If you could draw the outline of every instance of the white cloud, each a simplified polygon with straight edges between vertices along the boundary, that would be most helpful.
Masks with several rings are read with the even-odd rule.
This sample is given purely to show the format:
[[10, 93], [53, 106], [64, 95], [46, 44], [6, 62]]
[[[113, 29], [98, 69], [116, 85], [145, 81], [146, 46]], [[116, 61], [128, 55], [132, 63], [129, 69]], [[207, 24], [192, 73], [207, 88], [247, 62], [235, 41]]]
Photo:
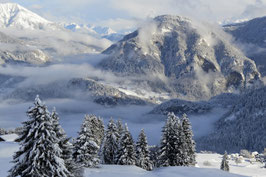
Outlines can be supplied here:
[[266, 0], [232, 0], [228, 1], [222, 0], [166, 0], [122, 0], [78, 0], [74, 1], [70, 0], [48, 0], [44, 1], [38, 0], [12, 0], [28, 7], [37, 4], [44, 8], [37, 11], [36, 12], [48, 17], [57, 17], [54, 19], [64, 19], [72, 20], [83, 19], [79, 21], [90, 23], [98, 23], [104, 26], [111, 26], [116, 30], [121, 27], [129, 28], [135, 24], [134, 20], [130, 19], [147, 19], [145, 18], [165, 14], [172, 14], [198, 18], [208, 21], [218, 22], [230, 19], [247, 17], [251, 18], [266, 15]]

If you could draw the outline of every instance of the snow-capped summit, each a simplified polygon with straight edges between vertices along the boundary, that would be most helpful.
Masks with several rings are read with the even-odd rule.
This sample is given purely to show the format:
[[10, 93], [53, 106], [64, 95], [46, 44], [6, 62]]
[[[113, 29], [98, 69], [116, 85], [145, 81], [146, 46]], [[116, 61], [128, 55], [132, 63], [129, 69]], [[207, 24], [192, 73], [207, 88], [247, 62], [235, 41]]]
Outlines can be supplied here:
[[0, 3], [0, 27], [4, 27], [5, 28], [9, 27], [13, 27], [21, 29], [43, 29], [49, 26], [53, 26], [55, 24], [54, 23], [47, 20], [32, 12], [16, 3]]
[[94, 29], [93, 30], [97, 32], [99, 34], [104, 35], [108, 35], [118, 33], [109, 27], [105, 27], [97, 26], [92, 28]]

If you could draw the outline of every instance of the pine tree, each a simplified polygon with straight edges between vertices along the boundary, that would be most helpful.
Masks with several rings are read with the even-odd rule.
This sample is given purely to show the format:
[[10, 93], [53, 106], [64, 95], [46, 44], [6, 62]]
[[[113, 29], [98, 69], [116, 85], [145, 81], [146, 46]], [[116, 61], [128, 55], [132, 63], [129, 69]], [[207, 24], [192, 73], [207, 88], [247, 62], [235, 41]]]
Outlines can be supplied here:
[[91, 131], [92, 131], [92, 133], [95, 137], [95, 142], [99, 145], [97, 146], [101, 146], [104, 136], [104, 124], [102, 119], [94, 115], [86, 115], [87, 118], [86, 118], [91, 126], [92, 127], [93, 127]]
[[116, 159], [118, 151], [118, 136], [119, 138], [118, 131], [116, 125], [113, 120], [112, 117], [107, 127], [106, 135], [105, 138], [103, 146], [103, 160], [105, 164], [116, 164]]
[[20, 148], [15, 154], [13, 158], [15, 165], [10, 171], [10, 176], [14, 177], [17, 176], [23, 176], [40, 177], [38, 176], [49, 177], [53, 176], [64, 177], [71, 175], [65, 166], [64, 161], [61, 157], [62, 156], [62, 152], [59, 146], [59, 140], [56, 136], [56, 134], [54, 131], [53, 121], [48, 111], [46, 106], [41, 101], [37, 95], [34, 105], [36, 106], [30, 108], [27, 112], [29, 119], [28, 121], [22, 122], [24, 126], [20, 136], [17, 140], [20, 144]]
[[122, 135], [124, 131], [124, 128], [121, 120], [120, 119], [118, 120], [116, 126], [117, 124], [118, 135]]
[[98, 153], [99, 147], [97, 143], [95, 141], [95, 136], [92, 132], [93, 127], [92, 126], [90, 123], [89, 119], [86, 115], [83, 123], [81, 127], [81, 132], [80, 130], [79, 135], [75, 142], [74, 146], [74, 150], [73, 157], [76, 163], [77, 163], [83, 166], [84, 167], [95, 167], [98, 165], [99, 161]]
[[168, 116], [166, 123], [162, 130], [163, 134], [162, 135], [161, 144], [159, 152], [159, 160], [158, 165], [161, 166], [167, 167], [168, 166], [181, 166], [182, 164], [182, 142], [180, 137], [182, 133], [182, 128], [178, 119], [174, 114], [175, 113], [169, 113]]
[[73, 155], [73, 147], [72, 143], [69, 142], [70, 138], [67, 138], [67, 136], [65, 132], [59, 123], [59, 118], [58, 113], [57, 113], [55, 108], [54, 108], [51, 114], [51, 117], [53, 121], [54, 131], [56, 134], [56, 135], [59, 140], [59, 146], [62, 151], [62, 156], [60, 157], [64, 160], [65, 164], [66, 167], [71, 174], [70, 177], [75, 176], [75, 177], [80, 176], [81, 176], [80, 172], [82, 171], [78, 165], [77, 166], [73, 160], [72, 153]]
[[194, 165], [196, 164], [195, 155], [195, 143], [193, 139], [193, 134], [191, 124], [186, 114], [184, 114], [182, 118], [182, 130], [183, 134], [179, 137], [182, 138], [183, 143], [182, 145], [183, 163], [182, 165], [186, 166], [190, 165]]
[[128, 129], [127, 124], [125, 124], [125, 128], [123, 134], [120, 139], [119, 145], [119, 149], [118, 153], [117, 162], [119, 165], [135, 165], [136, 161], [136, 156], [135, 152], [134, 143], [132, 136]]
[[151, 171], [153, 167], [153, 164], [151, 160], [150, 159], [150, 153], [148, 147], [147, 138], [143, 129], [142, 129], [140, 134], [138, 138], [138, 140], [136, 144], [136, 166], [140, 167], [146, 170]]
[[221, 164], [221, 168], [220, 166], [221, 170], [225, 171], [229, 171], [229, 165], [228, 158], [226, 150], [223, 156], [223, 158]]

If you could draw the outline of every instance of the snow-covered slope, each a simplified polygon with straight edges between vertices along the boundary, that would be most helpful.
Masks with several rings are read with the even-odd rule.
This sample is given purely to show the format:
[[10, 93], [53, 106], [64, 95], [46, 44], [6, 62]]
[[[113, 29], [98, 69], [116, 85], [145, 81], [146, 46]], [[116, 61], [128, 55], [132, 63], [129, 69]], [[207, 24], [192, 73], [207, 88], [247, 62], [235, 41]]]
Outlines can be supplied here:
[[206, 137], [202, 138], [198, 142], [198, 148], [200, 149], [209, 150], [222, 153], [225, 149], [230, 152], [238, 152], [242, 149], [247, 149], [253, 151], [257, 151], [262, 152], [266, 146], [266, 134], [265, 130], [266, 124], [266, 113], [265, 109], [266, 105], [266, 87], [264, 87], [259, 89], [251, 91], [241, 96], [240, 98], [234, 106], [216, 123], [216, 127], [214, 132]]
[[124, 39], [113, 45], [103, 52], [105, 54], [109, 56], [98, 65], [101, 69], [112, 71], [120, 75], [124, 75], [133, 77], [136, 76], [136, 80], [142, 80], [144, 84], [146, 81], [150, 87], [158, 92], [166, 91], [175, 94], [180, 98], [193, 100], [206, 99], [224, 92], [229, 92], [236, 89], [244, 89], [252, 85], [261, 78], [254, 62], [245, 56], [227, 40], [225, 33], [206, 24], [193, 21], [189, 19], [177, 16], [164, 15], [156, 17], [152, 22], [132, 33], [124, 37]]
[[12, 37], [9, 36], [1, 32], [0, 33], [0, 41], [1, 45], [0, 52], [0, 65], [3, 64], [29, 64], [40, 65], [45, 63], [49, 61], [49, 57], [41, 50], [35, 47], [28, 45], [28, 43], [19, 39]]
[[232, 174], [216, 169], [209, 169], [190, 167], [168, 167], [156, 169], [153, 171], [149, 172], [135, 166], [129, 166], [109, 165], [104, 165], [99, 169], [86, 169], [85, 174], [84, 176], [87, 177], [91, 176], [96, 177], [105, 177], [106, 175], [109, 177], [118, 177], [122, 176], [133, 177], [241, 177], [241, 175]]
[[43, 29], [49, 27], [51, 28], [52, 26], [56, 27], [54, 23], [47, 20], [34, 13], [19, 5], [15, 3], [0, 3], [0, 27], [13, 27], [21, 29]]
[[240, 46], [247, 55], [249, 57], [255, 61], [261, 74], [264, 76], [266, 75], [266, 41], [266, 17], [259, 17], [261, 18], [256, 18], [245, 22], [232, 24], [230, 25], [225, 25], [224, 27], [225, 31], [226, 31], [233, 35], [236, 40], [239, 44]]

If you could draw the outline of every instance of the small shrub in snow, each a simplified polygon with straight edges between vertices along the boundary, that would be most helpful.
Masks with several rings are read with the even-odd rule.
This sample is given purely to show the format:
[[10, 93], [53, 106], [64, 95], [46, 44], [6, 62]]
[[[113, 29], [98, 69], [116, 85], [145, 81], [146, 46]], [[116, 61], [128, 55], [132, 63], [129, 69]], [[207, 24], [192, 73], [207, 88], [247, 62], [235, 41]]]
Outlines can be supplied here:
[[229, 165], [227, 152], [226, 151], [224, 155], [223, 156], [223, 158], [221, 164], [221, 168], [220, 166], [221, 170], [225, 171], [229, 171]]
[[244, 158], [241, 156], [239, 156], [235, 158], [235, 163], [238, 164], [243, 163], [244, 162]]
[[240, 155], [246, 158], [252, 158], [252, 156], [250, 152], [247, 150], [243, 149], [240, 151]]
[[212, 166], [212, 164], [208, 161], [204, 161], [203, 164], [205, 166]]

